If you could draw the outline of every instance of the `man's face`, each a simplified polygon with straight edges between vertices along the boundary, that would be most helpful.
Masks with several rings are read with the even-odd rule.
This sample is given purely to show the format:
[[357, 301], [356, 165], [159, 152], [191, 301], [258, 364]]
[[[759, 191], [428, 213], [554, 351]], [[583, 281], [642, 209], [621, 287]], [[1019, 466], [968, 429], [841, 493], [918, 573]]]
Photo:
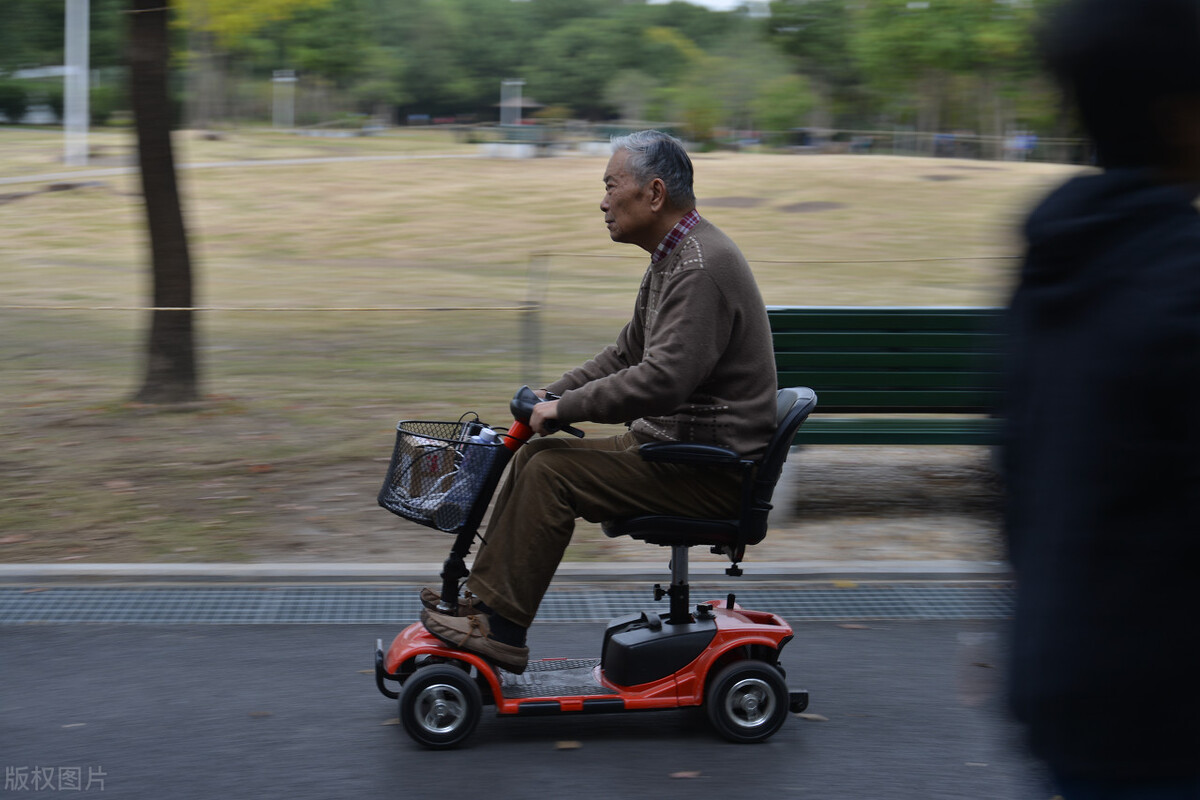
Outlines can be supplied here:
[[[636, 244], [650, 250], [657, 245], [655, 234], [658, 215], [652, 207], [652, 195], [649, 184], [641, 187], [626, 165], [630, 154], [624, 149], [615, 152], [607, 166], [604, 178], [606, 190], [601, 206], [611, 239], [616, 242]], [[648, 238], [653, 240], [647, 247]]]

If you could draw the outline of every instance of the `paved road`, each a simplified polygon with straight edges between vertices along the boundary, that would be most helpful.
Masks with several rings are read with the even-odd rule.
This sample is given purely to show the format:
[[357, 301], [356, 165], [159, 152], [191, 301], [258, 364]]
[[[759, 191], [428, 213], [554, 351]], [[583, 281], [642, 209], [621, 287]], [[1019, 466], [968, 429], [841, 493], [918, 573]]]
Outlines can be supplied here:
[[[375, 638], [391, 639], [398, 625], [57, 624], [0, 626], [0, 761], [6, 772], [6, 796], [49, 796], [50, 789], [15, 790], [17, 776], [42, 768], [78, 767], [89, 796], [112, 798], [549, 798], [776, 797], [836, 799], [1050, 798], [999, 706], [1004, 621], [930, 620], [800, 622], [784, 659], [791, 683], [810, 689], [814, 719], [792, 718], [770, 742], [740, 747], [717, 740], [700, 711], [525, 719], [497, 718], [487, 714], [466, 748], [444, 752], [422, 751], [395, 722], [396, 705], [376, 692], [370, 668]], [[597, 656], [603, 624], [550, 622], [534, 627], [531, 643], [535, 656]]]

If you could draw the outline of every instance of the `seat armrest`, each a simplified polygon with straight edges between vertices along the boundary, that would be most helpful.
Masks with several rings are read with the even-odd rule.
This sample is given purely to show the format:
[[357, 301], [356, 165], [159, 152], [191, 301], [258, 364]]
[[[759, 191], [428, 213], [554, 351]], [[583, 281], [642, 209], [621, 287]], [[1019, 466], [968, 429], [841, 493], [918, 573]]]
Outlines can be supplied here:
[[693, 443], [649, 442], [639, 446], [639, 453], [644, 460], [650, 462], [661, 462], [702, 465], [716, 464], [721, 465], [736, 465], [743, 462], [734, 451], [714, 445]]

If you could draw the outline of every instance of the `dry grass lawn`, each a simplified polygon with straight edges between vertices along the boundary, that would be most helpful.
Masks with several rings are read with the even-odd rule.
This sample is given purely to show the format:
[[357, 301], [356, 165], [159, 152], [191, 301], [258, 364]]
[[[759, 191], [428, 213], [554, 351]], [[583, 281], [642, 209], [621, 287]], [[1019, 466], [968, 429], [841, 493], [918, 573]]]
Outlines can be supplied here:
[[[418, 556], [431, 537], [439, 550], [449, 542], [373, 507], [396, 418], [454, 418], [470, 408], [503, 425], [507, 397], [520, 382], [548, 380], [604, 345], [627, 316], [645, 261], [643, 253], [609, 242], [599, 213], [604, 157], [568, 154], [531, 160], [486, 159], [450, 136], [428, 132], [335, 139], [304, 138], [264, 132], [231, 132], [216, 141], [180, 133], [178, 160], [198, 279], [205, 403], [176, 412], [129, 406], [139, 373], [147, 289], [147, 254], [136, 174], [117, 172], [132, 151], [128, 133], [108, 132], [92, 137], [97, 154], [88, 168], [70, 170], [60, 165], [61, 141], [54, 132], [0, 129], [0, 360], [0, 426], [7, 445], [0, 459], [0, 560], [230, 560], [260, 558], [427, 560]], [[1017, 226], [1032, 202], [1075, 167], [890, 157], [714, 153], [695, 155], [701, 212], [734, 237], [753, 264], [768, 304], [855, 305], [977, 305], [1003, 303], [1019, 251]], [[530, 296], [544, 299], [536, 357], [523, 335], [521, 306]], [[582, 534], [571, 558], [609, 557], [613, 546]]]

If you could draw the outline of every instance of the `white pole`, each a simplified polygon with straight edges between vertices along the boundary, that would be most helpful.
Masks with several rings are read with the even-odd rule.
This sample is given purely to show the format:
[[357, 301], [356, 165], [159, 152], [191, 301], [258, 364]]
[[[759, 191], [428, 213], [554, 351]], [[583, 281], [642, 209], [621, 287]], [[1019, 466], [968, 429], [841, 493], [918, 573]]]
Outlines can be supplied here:
[[526, 81], [515, 79], [506, 79], [501, 81], [501, 105], [500, 122], [501, 126], [521, 125], [521, 108], [522, 88]]
[[65, 21], [65, 38], [66, 72], [64, 78], [64, 158], [67, 165], [86, 166], [88, 162], [88, 146], [87, 141], [89, 117], [88, 100], [89, 54], [89, 0], [66, 0]]
[[295, 87], [297, 80], [294, 70], [275, 70], [273, 76], [273, 127], [277, 129], [290, 129], [294, 127], [295, 111]]

